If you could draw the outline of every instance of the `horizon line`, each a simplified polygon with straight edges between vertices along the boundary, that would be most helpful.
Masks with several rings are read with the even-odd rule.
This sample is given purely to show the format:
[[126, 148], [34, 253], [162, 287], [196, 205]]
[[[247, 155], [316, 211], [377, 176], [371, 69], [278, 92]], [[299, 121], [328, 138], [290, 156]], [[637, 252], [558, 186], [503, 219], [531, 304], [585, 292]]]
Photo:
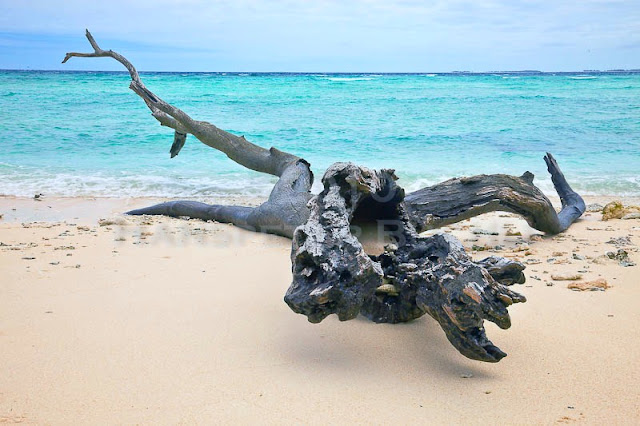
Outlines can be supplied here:
[[[346, 75], [350, 74], [385, 75], [426, 75], [431, 74], [435, 75], [440, 74], [452, 75], [465, 74], [489, 74], [493, 73], [510, 74], [555, 74], [562, 73], [566, 74], [585, 73], [640, 73], [640, 68], [632, 68], [628, 69], [614, 69], [602, 70], [592, 69], [561, 71], [545, 71], [529, 69], [519, 70], [458, 71], [460, 70], [446, 71], [409, 71], [405, 72], [401, 71], [390, 72], [380, 71], [245, 71], [169, 71], [137, 70], [141, 73], [177, 73], [200, 74], [206, 73], [219, 74], [240, 74], [244, 73], [257, 74], [342, 74]], [[96, 72], [119, 73], [129, 74], [127, 70], [100, 70], [64, 69], [0, 68], [0, 71], [46, 72]]]

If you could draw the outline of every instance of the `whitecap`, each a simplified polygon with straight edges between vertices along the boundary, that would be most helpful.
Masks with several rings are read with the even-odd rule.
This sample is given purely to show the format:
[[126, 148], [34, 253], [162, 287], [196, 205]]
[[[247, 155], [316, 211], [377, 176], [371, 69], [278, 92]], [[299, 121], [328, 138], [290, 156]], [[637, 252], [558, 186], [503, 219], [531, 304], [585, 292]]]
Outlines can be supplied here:
[[599, 77], [595, 76], [590, 76], [586, 75], [584, 76], [570, 76], [569, 79], [578, 80], [585, 80], [596, 79]]
[[265, 197], [270, 193], [274, 183], [272, 178], [265, 176], [254, 176], [238, 173], [215, 176], [205, 176], [199, 175], [186, 178], [177, 174], [167, 175], [148, 175], [125, 173], [116, 174], [110, 173], [96, 173], [89, 175], [70, 173], [61, 173], [53, 174], [41, 172], [29, 173], [2, 173], [3, 185], [0, 196], [33, 196], [36, 192], [51, 196], [91, 196], [114, 197], [136, 197], [143, 196], [176, 198], [177, 197], [222, 197], [226, 196]]

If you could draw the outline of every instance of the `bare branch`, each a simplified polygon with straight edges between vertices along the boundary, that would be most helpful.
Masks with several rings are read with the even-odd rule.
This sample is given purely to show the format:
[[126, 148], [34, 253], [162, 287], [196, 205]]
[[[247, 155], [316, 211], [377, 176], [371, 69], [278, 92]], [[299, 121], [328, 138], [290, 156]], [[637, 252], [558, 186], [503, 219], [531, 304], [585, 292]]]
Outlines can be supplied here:
[[289, 166], [298, 163], [301, 159], [294, 155], [280, 151], [274, 148], [266, 149], [251, 143], [245, 139], [222, 130], [207, 122], [195, 120], [180, 109], [166, 102], [145, 87], [134, 65], [120, 54], [111, 50], [102, 50], [91, 34], [87, 29], [86, 36], [94, 51], [93, 53], [86, 53], [70, 52], [66, 54], [63, 63], [67, 62], [71, 57], [111, 57], [126, 67], [131, 77], [130, 88], [142, 98], [151, 111], [154, 118], [162, 125], [174, 129], [176, 132], [171, 150], [172, 157], [178, 153], [184, 144], [186, 134], [190, 133], [203, 143], [226, 154], [229, 158], [241, 165], [253, 170], [277, 176], [281, 176]]
[[569, 186], [553, 156], [548, 153], [544, 158], [556, 189], [562, 201], [562, 209], [558, 214], [549, 200], [533, 183], [533, 174], [527, 172], [519, 177], [501, 174], [476, 176], [452, 179], [408, 194], [405, 200], [417, 230], [422, 231], [441, 227], [492, 211], [506, 211], [519, 214], [535, 229], [551, 234], [556, 234], [564, 231], [585, 212], [584, 200]]

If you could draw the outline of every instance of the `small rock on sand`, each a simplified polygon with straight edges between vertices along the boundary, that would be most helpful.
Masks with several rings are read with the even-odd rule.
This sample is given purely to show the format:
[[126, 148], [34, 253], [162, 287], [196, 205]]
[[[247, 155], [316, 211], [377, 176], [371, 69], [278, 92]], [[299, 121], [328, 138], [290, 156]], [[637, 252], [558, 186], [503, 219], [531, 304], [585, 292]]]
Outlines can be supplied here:
[[[640, 212], [631, 212], [633, 213], [629, 213], [623, 216], [622, 219], [626, 220], [633, 219], [640, 219]], [[0, 216], [1, 218], [1, 214]]]
[[552, 274], [551, 277], [553, 280], [560, 281], [576, 281], [582, 279], [582, 275], [578, 274]]
[[623, 217], [625, 213], [623, 204], [619, 201], [614, 201], [609, 203], [602, 209], [603, 216], [602, 220], [606, 221], [612, 219], [618, 219]]
[[626, 267], [631, 266], [635, 266], [635, 263], [630, 260], [627, 251], [623, 249], [619, 249], [615, 252], [611, 251], [606, 253], [606, 255], [609, 259], [616, 260], [618, 261], [620, 265]]
[[604, 206], [602, 213], [603, 215], [602, 220], [606, 221], [612, 219], [620, 219], [629, 214], [634, 213], [640, 213], [640, 207], [636, 206], [624, 206], [621, 201], [613, 201]]
[[568, 288], [575, 291], [604, 291], [611, 287], [604, 278], [600, 278], [595, 280], [586, 282], [574, 282], [567, 285], [567, 289]]
[[608, 241], [605, 243], [610, 244], [612, 244], [618, 246], [625, 246], [632, 245], [632, 243], [629, 237], [619, 237], [617, 238], [612, 238]]
[[602, 212], [603, 208], [605, 207], [600, 204], [596, 203], [594, 203], [586, 206], [586, 211], [589, 212]]
[[476, 235], [490, 235], [495, 236], [499, 235], [499, 233], [494, 231], [489, 231], [481, 229], [475, 229], [471, 232]]

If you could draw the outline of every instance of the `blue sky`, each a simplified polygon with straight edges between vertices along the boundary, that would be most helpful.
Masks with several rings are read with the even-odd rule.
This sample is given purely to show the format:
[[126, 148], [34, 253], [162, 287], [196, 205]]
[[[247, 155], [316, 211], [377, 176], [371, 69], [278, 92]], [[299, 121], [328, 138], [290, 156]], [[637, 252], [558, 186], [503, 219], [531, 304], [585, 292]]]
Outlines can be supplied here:
[[582, 0], [578, 1], [546, 0], [437, 0], [433, 1], [353, 0], [334, 1], [254, 0], [105, 0], [98, 2], [87, 0], [0, 0], [0, 69], [64, 69], [119, 70], [119, 65], [107, 59], [72, 60], [64, 65], [59, 64], [66, 51], [89, 51], [83, 29], [89, 28], [103, 48], [117, 50], [125, 55], [141, 70], [182, 71], [418, 72], [464, 70], [475, 71], [537, 69], [545, 71], [627, 68], [640, 68], [640, 0]]

